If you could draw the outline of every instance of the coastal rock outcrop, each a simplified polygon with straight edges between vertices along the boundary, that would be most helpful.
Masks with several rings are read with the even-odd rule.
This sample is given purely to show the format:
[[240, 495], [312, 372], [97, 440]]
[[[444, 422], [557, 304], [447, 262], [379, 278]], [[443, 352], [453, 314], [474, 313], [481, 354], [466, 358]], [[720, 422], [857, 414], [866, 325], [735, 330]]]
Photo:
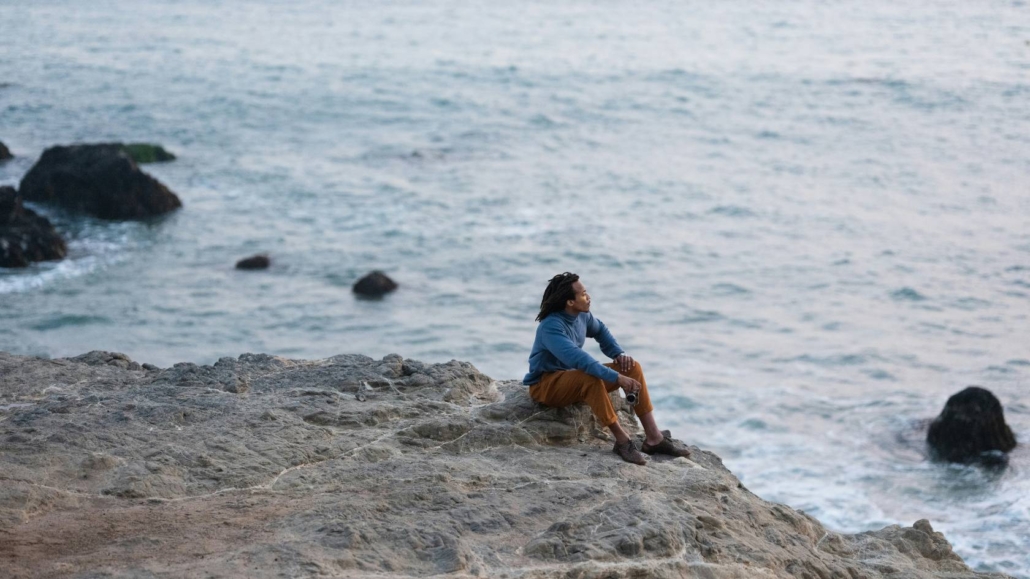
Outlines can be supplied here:
[[267, 269], [270, 265], [270, 260], [268, 256], [263, 254], [260, 254], [239, 260], [235, 265], [235, 269], [248, 270], [256, 270]]
[[1016, 440], [1012, 431], [1005, 421], [1003, 408], [996, 396], [988, 390], [975, 386], [970, 386], [950, 397], [941, 413], [930, 425], [927, 437], [927, 441], [934, 454], [942, 460], [965, 463], [988, 457], [984, 453], [1007, 453], [1016, 447]]
[[13, 158], [13, 156], [7, 146], [2, 142], [0, 142], [0, 162]]
[[0, 186], [0, 267], [13, 268], [27, 267], [32, 262], [63, 259], [68, 252], [64, 241], [46, 218], [23, 206], [22, 199], [14, 188], [7, 186]]
[[398, 285], [382, 271], [375, 270], [358, 280], [353, 287], [353, 292], [361, 296], [370, 297], [380, 297], [397, 289]]
[[[12, 577], [325, 576], [547, 578], [795, 577], [800, 578], [947, 578], [1003, 577], [971, 572], [927, 521], [855, 535], [836, 534], [805, 513], [753, 496], [713, 453], [696, 448], [692, 458], [656, 458], [644, 467], [624, 463], [611, 452], [611, 442], [584, 405], [560, 410], [536, 405], [518, 381], [494, 381], [466, 362], [427, 364], [393, 355], [380, 359], [348, 354], [309, 362], [259, 354], [220, 359], [214, 365], [177, 364], [165, 370], [137, 364], [122, 354], [92, 352], [76, 358], [47, 360], [0, 353], [0, 537], [0, 567]], [[639, 436], [633, 416], [617, 394], [612, 394], [621, 422]]]
[[111, 220], [143, 219], [163, 214], [182, 207], [179, 198], [160, 182], [140, 170], [121, 143], [54, 146], [46, 150], [38, 161], [22, 179], [19, 190], [25, 200], [42, 203], [51, 203], [72, 210]]

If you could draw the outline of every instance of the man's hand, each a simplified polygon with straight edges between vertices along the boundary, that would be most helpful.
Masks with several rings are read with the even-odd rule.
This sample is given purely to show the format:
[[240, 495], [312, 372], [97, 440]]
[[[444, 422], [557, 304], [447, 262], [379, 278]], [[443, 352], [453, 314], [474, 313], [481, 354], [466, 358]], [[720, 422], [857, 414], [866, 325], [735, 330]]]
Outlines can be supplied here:
[[636, 381], [635, 379], [619, 374], [617, 381], [617, 385], [623, 389], [627, 394], [632, 393], [639, 393], [641, 386], [640, 382]]
[[633, 358], [625, 354], [621, 354], [615, 358], [614, 361], [619, 367], [622, 372], [626, 372], [630, 371], [633, 367], [635, 362]]

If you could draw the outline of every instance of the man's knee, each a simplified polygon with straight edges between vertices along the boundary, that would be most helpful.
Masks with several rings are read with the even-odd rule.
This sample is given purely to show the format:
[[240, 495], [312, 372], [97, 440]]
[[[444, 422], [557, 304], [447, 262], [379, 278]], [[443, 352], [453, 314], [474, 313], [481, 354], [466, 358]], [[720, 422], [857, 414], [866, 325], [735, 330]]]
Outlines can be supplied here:
[[634, 360], [633, 364], [626, 374], [631, 376], [642, 375], [643, 373], [641, 364], [638, 361]]

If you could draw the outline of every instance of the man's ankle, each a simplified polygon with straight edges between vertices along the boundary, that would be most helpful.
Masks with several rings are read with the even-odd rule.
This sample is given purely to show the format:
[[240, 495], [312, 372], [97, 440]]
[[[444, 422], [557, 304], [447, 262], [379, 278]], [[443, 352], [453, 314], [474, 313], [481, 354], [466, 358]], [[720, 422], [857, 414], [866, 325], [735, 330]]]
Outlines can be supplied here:
[[650, 445], [655, 445], [664, 440], [664, 436], [659, 432], [656, 436], [650, 435], [645, 435], [645, 442]]

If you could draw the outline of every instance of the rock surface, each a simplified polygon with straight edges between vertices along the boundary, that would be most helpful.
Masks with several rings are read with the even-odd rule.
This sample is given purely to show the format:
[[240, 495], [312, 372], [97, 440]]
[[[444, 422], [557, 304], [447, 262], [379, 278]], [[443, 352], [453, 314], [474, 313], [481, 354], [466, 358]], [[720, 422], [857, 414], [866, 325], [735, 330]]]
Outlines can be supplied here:
[[357, 281], [352, 288], [355, 293], [362, 296], [371, 297], [379, 297], [384, 295], [397, 289], [398, 285], [390, 278], [380, 271], [376, 270], [371, 272]]
[[176, 159], [176, 157], [159, 145], [144, 143], [130, 143], [122, 146], [123, 150], [137, 163], [140, 164], [171, 161]]
[[246, 258], [240, 260], [236, 263], [235, 268], [245, 270], [256, 270], [267, 269], [270, 265], [270, 260], [268, 256], [263, 254], [261, 255], [256, 255]]
[[51, 147], [44, 152], [40, 159], [22, 179], [18, 192], [28, 201], [57, 204], [70, 210], [89, 214], [103, 219], [118, 220], [142, 219], [163, 214], [181, 207], [180, 199], [160, 182], [140, 170], [135, 162], [119, 143]]
[[[927, 521], [855, 535], [833, 533], [805, 514], [750, 494], [714, 454], [695, 448], [693, 459], [655, 459], [643, 467], [620, 462], [585, 405], [556, 411], [535, 404], [518, 381], [495, 382], [464, 362], [429, 365], [392, 355], [379, 360], [352, 354], [309, 362], [249, 353], [207, 366], [180, 363], [166, 370], [134, 363], [122, 354], [93, 352], [71, 359], [44, 360], [0, 353], [0, 569], [4, 577], [383, 577], [598, 578], [647, 577], [949, 578], [1002, 577], [971, 572]], [[613, 396], [622, 421], [633, 433], [640, 434], [621, 398]]]
[[13, 158], [13, 156], [10, 151], [3, 142], [0, 142], [0, 161], [4, 161]]
[[970, 386], [950, 397], [940, 415], [933, 420], [928, 431], [927, 441], [936, 456], [947, 461], [965, 463], [983, 459], [992, 460], [984, 453], [1007, 453], [1016, 447], [1016, 440], [1012, 431], [1005, 421], [1001, 402], [988, 390], [974, 386]]
[[27, 267], [33, 262], [63, 259], [68, 252], [64, 241], [46, 218], [23, 206], [21, 198], [13, 187], [0, 186], [0, 267], [11, 268]]

